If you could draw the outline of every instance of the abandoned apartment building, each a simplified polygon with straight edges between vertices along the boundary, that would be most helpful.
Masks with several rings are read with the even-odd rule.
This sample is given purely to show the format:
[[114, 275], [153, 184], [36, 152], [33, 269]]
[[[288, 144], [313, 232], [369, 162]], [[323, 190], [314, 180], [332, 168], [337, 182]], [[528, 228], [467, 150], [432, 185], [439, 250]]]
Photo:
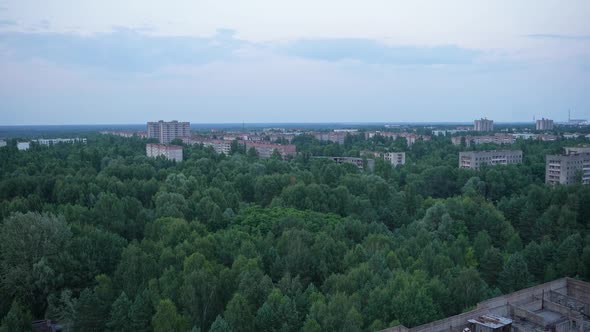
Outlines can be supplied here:
[[445, 332], [449, 331], [468, 332], [519, 332], [526, 331], [539, 332], [543, 331], [562, 332], [581, 332], [590, 331], [590, 283], [568, 278], [562, 278], [553, 281], [494, 298], [478, 303], [475, 309], [461, 314], [411, 328], [398, 326], [386, 329], [381, 332]]

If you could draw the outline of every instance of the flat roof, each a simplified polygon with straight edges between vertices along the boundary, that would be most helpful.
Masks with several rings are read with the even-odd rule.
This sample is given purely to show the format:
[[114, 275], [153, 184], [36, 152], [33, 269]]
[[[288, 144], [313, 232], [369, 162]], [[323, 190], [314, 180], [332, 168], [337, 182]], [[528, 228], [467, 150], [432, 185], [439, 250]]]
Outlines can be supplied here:
[[505, 326], [512, 323], [511, 319], [491, 314], [486, 314], [474, 319], [469, 319], [468, 322], [488, 327], [494, 329]]

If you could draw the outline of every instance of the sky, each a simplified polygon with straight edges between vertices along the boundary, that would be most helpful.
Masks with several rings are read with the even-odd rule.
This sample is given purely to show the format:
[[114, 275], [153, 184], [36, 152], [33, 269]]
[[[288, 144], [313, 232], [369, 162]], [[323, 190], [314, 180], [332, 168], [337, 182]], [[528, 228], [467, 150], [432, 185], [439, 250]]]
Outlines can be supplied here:
[[197, 123], [356, 122], [463, 122], [486, 116], [499, 122], [528, 121], [543, 117], [565, 122], [569, 109], [573, 117], [590, 119], [590, 0], [507, 0], [485, 1], [461, 0], [363, 0], [291, 0], [100, 0], [0, 0], [0, 125], [140, 123], [153, 120], [182, 120]]

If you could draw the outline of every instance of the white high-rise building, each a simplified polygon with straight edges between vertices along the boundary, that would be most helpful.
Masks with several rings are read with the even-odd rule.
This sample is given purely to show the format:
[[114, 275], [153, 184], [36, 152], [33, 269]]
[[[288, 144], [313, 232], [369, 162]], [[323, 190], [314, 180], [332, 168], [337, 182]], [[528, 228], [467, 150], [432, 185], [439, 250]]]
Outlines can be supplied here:
[[147, 134], [148, 138], [154, 138], [158, 139], [161, 144], [168, 144], [173, 140], [177, 138], [186, 137], [190, 137], [190, 122], [180, 122], [175, 120], [168, 122], [161, 120], [157, 122], [147, 122]]
[[543, 119], [536, 120], [536, 130], [553, 130], [554, 124], [553, 120], [542, 118]]
[[494, 130], [494, 124], [493, 120], [490, 120], [482, 118], [483, 119], [475, 120], [474, 123], [474, 131], [486, 132], [490, 132]]

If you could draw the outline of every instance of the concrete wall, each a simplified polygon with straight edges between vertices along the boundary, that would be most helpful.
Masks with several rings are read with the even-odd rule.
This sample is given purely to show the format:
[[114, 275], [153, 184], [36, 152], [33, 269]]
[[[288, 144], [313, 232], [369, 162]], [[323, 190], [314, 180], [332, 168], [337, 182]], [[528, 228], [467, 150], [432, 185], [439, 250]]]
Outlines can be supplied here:
[[549, 301], [545, 301], [544, 304], [545, 309], [555, 312], [556, 312], [565, 316], [569, 316], [571, 315], [576, 316], [580, 315], [566, 307], [556, 303]]
[[578, 300], [586, 303], [590, 303], [590, 286], [589, 284], [575, 279], [567, 278], [568, 282], [567, 287], [567, 291], [565, 294]]
[[510, 309], [514, 317], [517, 317], [534, 323], [540, 326], [545, 326], [545, 321], [543, 317], [525, 309], [511, 305], [510, 304]]
[[430, 332], [457, 331], [461, 331], [468, 326], [468, 320], [481, 316], [490, 312], [490, 310], [486, 309], [477, 310], [477, 309], [468, 312], [453, 316], [443, 319], [429, 323], [410, 329], [410, 332]]
[[534, 301], [521, 306], [523, 308], [529, 311], [534, 311], [542, 309], [542, 307], [543, 301], [539, 300]]
[[567, 291], [567, 282], [566, 278], [563, 278], [528, 288], [519, 291], [494, 298], [478, 303], [477, 307], [478, 309], [489, 308], [494, 308], [513, 303], [517, 303], [530, 302], [535, 300], [535, 297], [541, 298], [544, 291], [547, 292], [550, 290], [566, 295]]
[[408, 332], [409, 330], [409, 329], [405, 327], [400, 325], [400, 326], [393, 327], [380, 331], [383, 332]]

